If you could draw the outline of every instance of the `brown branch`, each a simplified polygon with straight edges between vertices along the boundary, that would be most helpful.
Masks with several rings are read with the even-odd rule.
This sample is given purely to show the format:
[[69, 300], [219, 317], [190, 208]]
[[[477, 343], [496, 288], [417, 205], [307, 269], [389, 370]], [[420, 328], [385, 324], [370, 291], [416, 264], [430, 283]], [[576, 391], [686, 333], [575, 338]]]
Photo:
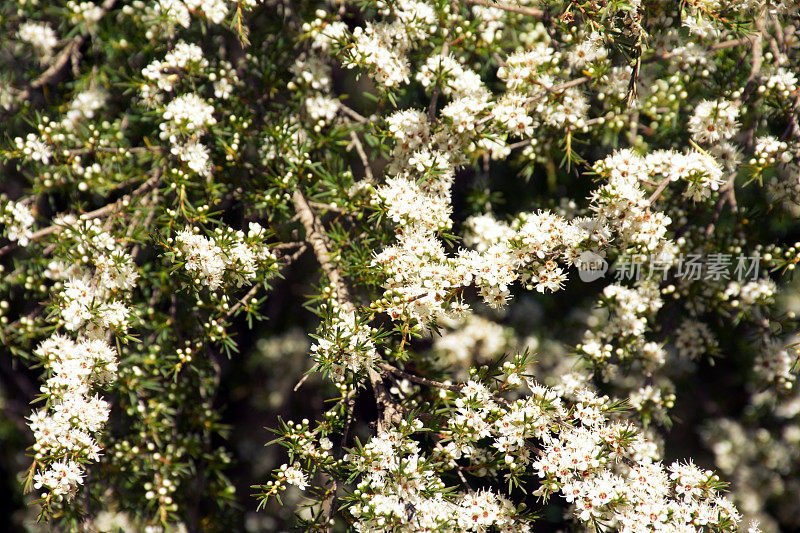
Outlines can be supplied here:
[[330, 211], [338, 213], [343, 214], [347, 213], [347, 210], [343, 208], [320, 202], [308, 201], [309, 205], [313, 208], [318, 209], [325, 211]]
[[[550, 87], [542, 86], [548, 94], [559, 93], [564, 91], [570, 88], [579, 86], [590, 81], [591, 77], [583, 76], [564, 83]], [[539, 97], [530, 97], [523, 101], [523, 104], [527, 104], [534, 101]]]
[[[80, 48], [86, 40], [87, 34], [81, 34], [75, 36], [59, 53], [49, 68], [32, 82], [30, 86], [17, 95], [17, 101], [21, 101], [26, 100], [30, 97], [33, 90], [38, 89], [51, 82], [61, 71], [75, 54], [77, 54]], [[117, 0], [105, 0], [101, 6], [98, 22], [112, 9]]]
[[666, 188], [669, 185], [670, 181], [668, 178], [664, 178], [657, 188], [648, 199], [648, 204], [652, 205], [655, 201], [661, 194]]
[[298, 189], [293, 192], [292, 200], [299, 219], [306, 231], [305, 240], [312, 248], [316, 257], [326, 276], [336, 292], [338, 302], [348, 311], [355, 311], [355, 306], [348, 290], [337, 268], [333, 266], [325, 237], [320, 230], [319, 224], [308, 203], [301, 191]]
[[787, 139], [792, 136], [800, 137], [800, 127], [798, 124], [797, 111], [800, 106], [800, 90], [797, 90], [797, 95], [789, 111], [789, 123], [785, 131], [782, 136], [783, 139]]
[[[306, 241], [310, 244], [319, 264], [336, 292], [336, 298], [340, 306], [347, 312], [356, 312], [356, 307], [348, 289], [339, 271], [331, 262], [331, 257], [322, 228], [301, 191], [297, 188], [293, 194], [292, 198], [295, 210], [306, 232]], [[401, 420], [401, 408], [392, 398], [384, 386], [380, 376], [374, 368], [369, 367], [367, 373], [377, 401], [383, 412], [383, 417], [378, 419], [378, 427], [380, 433], [384, 432], [389, 426]]]
[[[441, 88], [441, 84], [438, 79], [434, 87], [427, 111], [428, 122], [433, 124], [436, 123], [436, 108]], [[441, 57], [446, 57], [449, 53], [449, 38], [446, 38], [441, 51]], [[442, 64], [440, 59], [440, 68]]]
[[[738, 39], [734, 39], [713, 44], [707, 48], [710, 51], [716, 51], [744, 45], [753, 42], [755, 36], [750, 35]], [[681, 52], [664, 52], [642, 59], [642, 64], [647, 64], [682, 56]]]
[[98, 146], [85, 148], [62, 150], [56, 154], [71, 156], [76, 155], [81, 155], [95, 153], [99, 152], [104, 153], [118, 154], [122, 155], [126, 153], [163, 152], [163, 148], [159, 146], [154, 145], [152, 146], [118, 147], [110, 147]]
[[351, 108], [339, 101], [339, 106], [342, 111], [353, 119], [360, 123], [366, 123], [370, 121], [368, 119]]
[[485, 7], [496, 8], [504, 11], [516, 13], [538, 18], [543, 18], [545, 15], [545, 11], [538, 9], [499, 2], [495, 2], [488, 0], [466, 0], [466, 4], [476, 5]]
[[738, 210], [737, 202], [735, 194], [735, 184], [736, 172], [732, 172], [726, 182], [720, 187], [718, 192], [719, 196], [717, 200], [714, 213], [710, 222], [706, 228], [705, 234], [707, 238], [712, 235], [715, 229], [715, 226], [721, 214], [723, 208], [726, 203], [730, 206], [732, 212], [737, 212]]
[[364, 168], [364, 171], [366, 179], [371, 182], [374, 182], [374, 176], [369, 162], [366, 153], [360, 140], [356, 132], [351, 130], [350, 132], [350, 136], [352, 143], [355, 148]]
[[450, 391], [455, 392], [460, 392], [462, 387], [455, 385], [450, 385], [437, 381], [414, 375], [401, 370], [385, 362], [378, 362], [376, 364], [380, 369], [418, 384]]
[[[90, 220], [108, 215], [117, 212], [122, 208], [124, 204], [129, 203], [134, 198], [148, 191], [156, 186], [161, 176], [159, 170], [156, 175], [150, 178], [144, 183], [130, 194], [124, 196], [119, 199], [93, 211], [78, 215], [77, 218], [81, 220]], [[63, 226], [54, 224], [33, 233], [29, 240], [33, 241], [62, 230]], [[20, 246], [16, 243], [11, 243], [0, 249], [0, 257]], [[57, 216], [63, 217], [68, 215], [68, 212]]]
[[[153, 192], [150, 199], [147, 203], [148, 212], [141, 227], [146, 229], [149, 228], [156, 213], [155, 205], [156, 206], [159, 200], [159, 191], [156, 187]], [[137, 243], [133, 248], [131, 252], [131, 256], [135, 262], [141, 249], [141, 243]], [[136, 225], [137, 224], [132, 223], [126, 235], [126, 239], [130, 238]]]
[[274, 244], [269, 244], [269, 247], [274, 250], [283, 250], [289, 248], [296, 248], [307, 244], [303, 241], [297, 241], [295, 242], [286, 242]]
[[766, 8], [762, 6], [755, 21], [755, 26], [758, 34], [753, 36], [751, 52], [752, 58], [751, 69], [741, 96], [740, 101], [746, 101], [751, 93], [756, 88], [763, 62], [763, 38], [765, 34], [765, 22]]

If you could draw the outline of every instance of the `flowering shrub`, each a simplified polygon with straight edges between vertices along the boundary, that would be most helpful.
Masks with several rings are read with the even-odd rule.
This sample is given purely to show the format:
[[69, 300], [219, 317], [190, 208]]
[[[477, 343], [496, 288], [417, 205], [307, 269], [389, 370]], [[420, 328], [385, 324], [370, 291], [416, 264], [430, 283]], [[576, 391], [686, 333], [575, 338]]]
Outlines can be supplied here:
[[4, 480], [14, 494], [4, 509], [12, 527], [46, 531], [269, 531], [295, 527], [317, 531], [716, 531], [778, 532], [800, 528], [800, 396], [796, 386], [797, 285], [791, 275], [800, 258], [800, 86], [800, 35], [797, 0], [519, 0], [378, 0], [321, 2], [280, 0], [123, 0], [51, 2], [17, 0], [0, 4], [0, 113], [6, 134], [0, 142], [0, 361]]

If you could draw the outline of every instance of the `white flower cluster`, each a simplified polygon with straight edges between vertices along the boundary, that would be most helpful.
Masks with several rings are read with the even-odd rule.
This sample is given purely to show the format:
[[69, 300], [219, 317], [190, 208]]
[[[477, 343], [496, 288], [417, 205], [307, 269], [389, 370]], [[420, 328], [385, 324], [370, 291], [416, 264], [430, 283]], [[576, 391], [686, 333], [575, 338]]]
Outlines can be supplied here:
[[295, 466], [291, 466], [284, 464], [279, 468], [280, 475], [285, 482], [295, 486], [301, 490], [305, 490], [308, 485], [307, 477], [301, 469]]
[[543, 42], [537, 42], [531, 49], [510, 54], [505, 60], [505, 64], [500, 67], [497, 72], [498, 78], [504, 81], [508, 90], [513, 91], [522, 90], [539, 80], [541, 72], [554, 65], [558, 64], [561, 58], [560, 54]]
[[331, 84], [331, 66], [325, 62], [322, 58], [316, 55], [309, 55], [304, 53], [299, 55], [290, 68], [290, 72], [294, 73], [294, 79], [290, 84], [290, 88], [294, 89], [298, 87], [307, 87], [317, 91], [329, 91]]
[[75, 126], [79, 120], [93, 118], [96, 111], [102, 107], [105, 103], [108, 95], [104, 91], [97, 89], [90, 89], [77, 94], [71, 103], [62, 124], [65, 128], [70, 128]]
[[754, 371], [762, 381], [785, 391], [793, 389], [797, 377], [795, 369], [798, 363], [799, 352], [796, 347], [785, 346], [785, 344], [777, 340], [773, 340], [766, 343], [761, 349], [754, 363]]
[[757, 305], [763, 305], [772, 303], [777, 292], [777, 286], [773, 280], [766, 278], [749, 281], [744, 283], [732, 279], [725, 288], [723, 294], [726, 300], [730, 301], [731, 306], [741, 310], [746, 311]]
[[800, 494], [800, 489], [794, 479], [800, 462], [800, 426], [797, 418], [800, 413], [800, 399], [796, 388], [776, 398], [774, 392], [769, 390], [759, 392], [751, 396], [746, 407], [747, 417], [743, 420], [717, 418], [707, 423], [702, 431], [702, 436], [714, 454], [717, 466], [731, 481], [730, 497], [736, 501], [743, 514], [761, 519], [763, 531], [773, 533], [794, 529], [800, 524], [800, 518], [793, 513], [775, 516], [769, 510], [773, 501], [793, 502]]
[[439, 470], [423, 454], [418, 444], [408, 435], [422, 428], [422, 422], [416, 421], [410, 424], [404, 422], [399, 426], [374, 437], [358, 452], [345, 457], [361, 477], [355, 493], [359, 502], [349, 510], [356, 519], [356, 531], [393, 531], [406, 532], [427, 531], [482, 532], [494, 527], [501, 531], [530, 531], [529, 527], [514, 520], [519, 511], [509, 500], [488, 489], [456, 493], [445, 499], [443, 492], [445, 485], [441, 479]]
[[[448, 119], [433, 132], [425, 114], [416, 110], [399, 111], [388, 117], [388, 129], [396, 141], [389, 171], [395, 174], [374, 192], [393, 222], [402, 230], [398, 236], [398, 245], [387, 248], [376, 257], [373, 263], [387, 272], [384, 299], [372, 305], [386, 312], [394, 319], [412, 318], [424, 323], [445, 316], [459, 315], [467, 309], [464, 303], [452, 299], [459, 288], [473, 284], [479, 286], [483, 300], [493, 307], [503, 306], [509, 294], [509, 284], [521, 279], [527, 288], [541, 292], [559, 290], [567, 276], [555, 261], [560, 258], [569, 263], [573, 262], [582, 250], [601, 250], [610, 240], [610, 230], [601, 219], [576, 218], [570, 221], [548, 212], [520, 214], [511, 226], [484, 217], [480, 219], [483, 226], [494, 224], [496, 230], [491, 240], [470, 238], [477, 250], [463, 250], [455, 257], [447, 257], [435, 233], [452, 227], [450, 193], [456, 167], [464, 162], [455, 156], [485, 129], [485, 122], [477, 118], [486, 106], [485, 96], [463, 96], [454, 90], [455, 99], [443, 108], [441, 114]], [[506, 124], [513, 120], [527, 127], [530, 123], [509, 110], [515, 117], [504, 119]]]
[[254, 280], [263, 266], [270, 268], [276, 260], [275, 256], [263, 242], [264, 230], [259, 224], [251, 222], [247, 236], [243, 231], [229, 228], [217, 228], [211, 238], [199, 234], [198, 228], [180, 230], [171, 242], [175, 243], [174, 253], [183, 263], [184, 268], [193, 276], [196, 282], [212, 290], [216, 290], [223, 286], [224, 277], [228, 277], [235, 281], [236, 286], [240, 286], [246, 281]]
[[157, 11], [164, 14], [170, 21], [183, 27], [188, 28], [190, 24], [192, 14], [197, 15], [202, 13], [207, 19], [216, 24], [222, 23], [228, 13], [228, 2], [225, 0], [158, 0], [156, 4]]
[[621, 239], [622, 249], [633, 248], [652, 253], [658, 254], [665, 250], [668, 246], [665, 236], [668, 226], [671, 222], [670, 217], [658, 211], [651, 211], [649, 203], [638, 183], [643, 174], [645, 164], [643, 158], [627, 149], [619, 151], [595, 164], [593, 169], [608, 180], [608, 183], [592, 193], [592, 207], [599, 219], [616, 231]]
[[433, 350], [439, 358], [437, 362], [438, 366], [456, 374], [456, 377], [466, 377], [469, 367], [491, 361], [511, 348], [512, 330], [499, 324], [474, 313], [469, 313], [465, 318], [446, 324], [449, 329], [441, 332], [441, 335], [434, 338]]
[[419, 44], [435, 27], [437, 20], [436, 13], [432, 6], [424, 2], [415, 0], [400, 0], [390, 8], [386, 6], [386, 15], [393, 13], [395, 17], [392, 22], [368, 23], [363, 27], [357, 27], [353, 33], [353, 48], [344, 63], [347, 68], [362, 66], [370, 70], [377, 82], [392, 87], [409, 82], [410, 69], [407, 55], [408, 51]]
[[[411, 179], [405, 175], [401, 175], [386, 179], [386, 184], [376, 188], [376, 195], [386, 205], [388, 215], [396, 225], [418, 228], [425, 233], [430, 233], [447, 229], [451, 227], [452, 221], [450, 217], [452, 208], [447, 198], [440, 195], [426, 191], [417, 181]], [[432, 156], [426, 152], [425, 156], [445, 158], [443, 154]]]
[[173, 130], [172, 126], [180, 129], [184, 129], [190, 133], [199, 133], [205, 130], [206, 127], [216, 124], [216, 120], [213, 115], [214, 113], [214, 107], [196, 94], [190, 93], [177, 97], [168, 104], [163, 113], [163, 118], [167, 121], [162, 128], [163, 131], [160, 137], [165, 138], [170, 135]]
[[97, 461], [101, 450], [95, 439], [107, 420], [109, 413], [109, 404], [97, 396], [90, 396], [93, 385], [111, 382], [116, 378], [117, 362], [116, 351], [103, 340], [99, 339], [75, 341], [57, 334], [41, 344], [35, 351], [46, 369], [48, 377], [42, 387], [42, 393], [49, 397], [48, 409], [35, 411], [30, 418], [30, 426], [36, 441], [33, 447], [35, 461], [46, 468], [39, 470], [34, 476], [34, 488], [47, 490], [55, 497], [71, 496], [84, 479], [85, 467], [81, 464], [86, 461]]
[[646, 385], [630, 393], [629, 398], [629, 404], [638, 412], [642, 415], [645, 421], [655, 418], [657, 420], [668, 420], [668, 410], [673, 407], [676, 398], [674, 393], [672, 392], [673, 388], [670, 383], [670, 387], [658, 387], [651, 385]]
[[[429, 209], [427, 213], [416, 211], [407, 214], [400, 212], [396, 218], [401, 220], [401, 226], [408, 226], [399, 237], [399, 245], [388, 248], [376, 257], [375, 263], [391, 274], [384, 286], [387, 290], [386, 299], [391, 301], [388, 311], [393, 318], [410, 316], [427, 321], [449, 313], [442, 305], [448, 300], [450, 293], [459, 287], [474, 283], [480, 288], [482, 297], [492, 307], [502, 306], [509, 294], [508, 285], [519, 279], [525, 283], [527, 288], [541, 292], [558, 290], [567, 276], [554, 260], [559, 257], [571, 263], [577, 257], [579, 246], [588, 249], [606, 244], [608, 240], [608, 229], [590, 219], [575, 219], [569, 222], [558, 216], [548, 212], [521, 214], [509, 229], [508, 239], [485, 247], [484, 251], [464, 250], [455, 258], [447, 258], [441, 245], [431, 232], [436, 227], [428, 227], [418, 222], [438, 204], [428, 201], [413, 204]], [[387, 201], [390, 214], [395, 209], [406, 209], [406, 204]], [[462, 303], [453, 303], [449, 311], [459, 314], [465, 309]], [[441, 224], [441, 217], [434, 220]]]
[[18, 202], [6, 201], [0, 209], [0, 222], [5, 228], [5, 236], [10, 240], [16, 242], [21, 246], [26, 246], [33, 235], [32, 228], [35, 220], [30, 208], [26, 205]]
[[594, 32], [585, 38], [580, 40], [577, 45], [573, 48], [567, 56], [567, 60], [574, 68], [579, 69], [590, 63], [607, 58], [608, 53], [604, 45], [602, 36], [598, 32]]
[[53, 149], [51, 145], [34, 133], [28, 133], [25, 139], [18, 137], [14, 139], [15, 145], [24, 155], [33, 160], [45, 164], [49, 164], [50, 160], [53, 155]]
[[472, 5], [471, 9], [473, 16], [473, 20], [477, 27], [478, 37], [487, 44], [491, 44], [502, 39], [503, 29], [506, 23], [505, 20], [506, 12], [500, 9], [492, 7], [486, 7], [479, 5]]
[[174, 155], [178, 156], [180, 160], [186, 163], [191, 170], [201, 176], [210, 176], [212, 172], [212, 165], [208, 148], [197, 140], [191, 139], [181, 144], [173, 144], [169, 151]]
[[17, 35], [20, 40], [29, 44], [38, 52], [42, 63], [47, 62], [52, 56], [52, 52], [58, 41], [57, 37], [53, 29], [46, 23], [27, 22], [20, 25]]
[[324, 368], [329, 371], [333, 380], [339, 382], [344, 380], [348, 371], [354, 374], [358, 374], [370, 368], [378, 356], [372, 338], [374, 331], [360, 319], [355, 311], [349, 311], [337, 305], [333, 309], [332, 316], [325, 323], [323, 329], [324, 333], [311, 348], [311, 353], [316, 362]]
[[388, 130], [395, 141], [393, 159], [407, 160], [410, 154], [422, 146], [428, 143], [430, 136], [430, 127], [427, 121], [426, 115], [422, 111], [414, 109], [408, 109], [395, 112], [386, 118]]
[[46, 408], [34, 412], [30, 419], [30, 426], [36, 439], [34, 446], [36, 470], [34, 476], [34, 488], [43, 490], [42, 498], [48, 503], [53, 498], [72, 497], [84, 478], [85, 463], [98, 460], [101, 450], [96, 440], [109, 416], [109, 403], [91, 393], [95, 387], [113, 382], [117, 372], [117, 352], [106, 340], [110, 332], [123, 336], [129, 325], [130, 310], [125, 303], [139, 276], [132, 258], [109, 233], [101, 229], [99, 220], [79, 221], [69, 216], [57, 221], [69, 238], [78, 241], [69, 249], [80, 261], [65, 269], [60, 261], [51, 261], [47, 275], [58, 282], [54, 285], [61, 326], [77, 335], [76, 341], [56, 332], [34, 351], [43, 364], [47, 377], [40, 390], [47, 402]]
[[696, 150], [691, 150], [687, 153], [669, 152], [670, 157], [668, 178], [673, 181], [681, 180], [687, 183], [687, 188], [683, 195], [697, 201], [710, 197], [711, 193], [718, 191], [723, 182], [722, 170], [714, 158], [707, 153]]
[[[164, 60], [154, 60], [142, 70], [142, 77], [148, 81], [140, 86], [141, 95], [146, 105], [155, 108], [160, 107], [166, 95], [176, 92], [180, 80], [187, 77], [196, 76], [213, 82], [214, 98], [227, 99], [238, 82], [238, 78], [232, 66], [224, 60], [219, 62], [218, 69], [210, 68], [209, 61], [204, 57], [203, 50], [197, 44], [178, 41], [173, 49], [165, 55]], [[185, 163], [189, 170], [201, 176], [208, 177], [213, 173], [214, 165], [209, 148], [199, 140], [209, 127], [217, 124], [214, 105], [198, 94], [190, 92], [175, 97], [163, 107], [162, 116], [164, 120], [160, 125], [160, 139], [170, 141], [170, 153]], [[234, 149], [239, 145], [235, 138], [231, 145]]]
[[542, 480], [541, 496], [557, 492], [573, 505], [573, 512], [578, 519], [587, 523], [603, 523], [622, 532], [693, 530], [698, 527], [732, 527], [740, 520], [739, 514], [730, 502], [718, 494], [719, 480], [711, 471], [701, 471], [691, 464], [672, 463], [667, 472], [655, 459], [652, 446], [634, 426], [619, 422], [607, 421], [604, 411], [610, 407], [607, 397], [597, 397], [586, 389], [575, 391], [575, 404], [562, 424], [550, 426], [559, 428], [555, 433], [543, 435], [544, 449], [532, 466]]
[[64, 284], [64, 289], [61, 294], [61, 317], [65, 328], [70, 331], [76, 331], [85, 325], [90, 329], [96, 328], [99, 323], [100, 328], [122, 331], [128, 328], [130, 310], [118, 300], [106, 300], [105, 294], [90, 282], [80, 279], [71, 279]]
[[312, 39], [312, 52], [299, 54], [290, 69], [295, 78], [288, 83], [291, 90], [304, 90], [303, 104], [306, 122], [316, 133], [332, 124], [342, 105], [332, 92], [332, 69], [326, 54], [331, 54], [339, 45], [343, 45], [349, 36], [346, 24], [340, 21], [327, 21], [324, 10], [318, 10], [316, 19], [309, 23], [304, 23], [304, 29]]
[[427, 58], [426, 63], [422, 65], [415, 76], [416, 80], [420, 82], [423, 87], [430, 88], [440, 82], [443, 94], [457, 98], [471, 96], [485, 101], [489, 95], [479, 75], [472, 70], [464, 66], [452, 55], [435, 55]]
[[708, 38], [716, 36], [719, 32], [713, 22], [709, 18], [705, 16], [698, 10], [693, 10], [693, 14], [687, 14], [682, 17], [682, 25], [688, 29], [690, 33], [703, 38]]
[[663, 305], [658, 286], [654, 281], [642, 280], [631, 289], [618, 284], [607, 285], [603, 291], [603, 304], [610, 312], [602, 328], [596, 328], [587, 331], [581, 344], [577, 346], [578, 351], [600, 365], [615, 356], [620, 360], [632, 355], [641, 358], [648, 372], [662, 365], [665, 359], [664, 349], [655, 343], [646, 342], [644, 335], [647, 329], [648, 322]]
[[704, 100], [697, 105], [692, 116], [689, 120], [688, 127], [695, 141], [705, 143], [714, 143], [722, 139], [731, 139], [738, 131], [739, 108], [734, 101], [722, 100]]
[[[561, 130], [566, 129], [582, 128], [586, 125], [588, 102], [579, 88], [571, 87], [556, 91], [551, 90], [562, 81], [555, 77], [559, 71], [558, 66], [564, 58], [561, 52], [557, 52], [545, 41], [539, 41], [532, 45], [530, 49], [508, 55], [506, 63], [498, 68], [498, 77], [505, 82], [508, 92], [500, 100], [501, 104], [492, 112], [496, 120], [510, 131], [529, 136], [542, 125], [547, 125]], [[598, 35], [592, 34], [588, 39], [579, 42], [571, 51], [566, 53], [566, 59], [578, 65], [590, 62], [603, 60], [607, 52]], [[515, 117], [520, 117], [525, 127], [520, 127], [519, 122]], [[530, 110], [530, 117], [524, 118]]]
[[792, 155], [788, 150], [788, 145], [785, 141], [781, 141], [770, 135], [757, 137], [755, 145], [754, 158], [749, 163], [763, 166], [774, 165], [779, 158], [782, 163], [788, 163], [792, 160]]
[[79, 240], [72, 251], [93, 267], [91, 271], [75, 265], [64, 273], [65, 283], [56, 285], [60, 290], [57, 297], [61, 323], [68, 331], [80, 331], [92, 338], [104, 338], [109, 330], [124, 334], [129, 324], [130, 310], [124, 303], [129, 293], [134, 287], [138, 278], [138, 273], [132, 257], [117, 242], [111, 234], [101, 229], [99, 219], [80, 223], [69, 218], [60, 222]]
[[203, 53], [202, 49], [196, 44], [178, 41], [172, 50], [166, 54], [163, 60], [154, 60], [142, 70], [142, 76], [152, 84], [142, 84], [141, 90], [144, 100], [149, 103], [157, 101], [161, 96], [157, 91], [172, 92], [178, 79], [176, 71], [186, 72], [203, 71], [209, 64]]
[[492, 246], [501, 242], [510, 240], [515, 234], [514, 230], [506, 223], [496, 219], [490, 215], [485, 214], [469, 217], [464, 223], [465, 229], [464, 244], [474, 249], [479, 252], [484, 252]]
[[796, 74], [791, 70], [784, 67], [779, 67], [770, 75], [764, 77], [761, 84], [757, 90], [761, 93], [765, 93], [769, 95], [774, 95], [776, 98], [783, 99], [789, 98], [791, 94], [798, 88], [798, 79]]
[[388, 273], [384, 286], [385, 292], [381, 307], [394, 320], [413, 318], [428, 323], [442, 315], [462, 313], [461, 302], [454, 302], [448, 307], [444, 307], [455, 289], [469, 283], [471, 277], [466, 269], [457, 262], [447, 257], [440, 241], [431, 234], [415, 229], [409, 229], [400, 234], [397, 245], [386, 248], [374, 259], [373, 264]]
[[302, 27], [303, 31], [311, 36], [312, 40], [312, 48], [324, 53], [329, 53], [336, 44], [344, 41], [348, 35], [347, 23], [339, 20], [328, 20], [328, 15], [326, 11], [320, 9], [315, 12], [317, 18], [309, 22], [305, 22]]
[[658, 253], [666, 251], [670, 246], [663, 237], [671, 220], [667, 215], [651, 209], [650, 203], [638, 183], [657, 176], [673, 182], [678, 181], [687, 184], [683, 195], [697, 201], [710, 197], [712, 193], [718, 191], [724, 182], [722, 169], [713, 157], [704, 151], [694, 150], [683, 153], [672, 150], [657, 150], [643, 157], [628, 148], [616, 152], [593, 165], [594, 171], [608, 180], [608, 184], [593, 193], [593, 208], [605, 222], [619, 231], [624, 243], [640, 247], [645, 251]]
[[306, 111], [311, 119], [319, 125], [323, 126], [331, 123], [339, 109], [339, 101], [323, 94], [319, 94], [306, 98], [304, 103]]
[[72, 18], [73, 23], [84, 22], [87, 26], [92, 27], [99, 21], [102, 16], [103, 12], [102, 8], [93, 2], [89, 1], [77, 2], [73, 0], [69, 0], [65, 6], [72, 12], [71, 20]]
[[[189, 168], [203, 176], [211, 175], [212, 167], [210, 161], [210, 153], [207, 147], [198, 141], [196, 137], [202, 134], [208, 126], [216, 124], [216, 120], [213, 115], [214, 107], [196, 94], [189, 93], [176, 98], [167, 105], [163, 113], [164, 122], [160, 124], [160, 138], [169, 140], [171, 144], [171, 152], [185, 162]], [[182, 141], [183, 136], [190, 136], [189, 140]]]
[[696, 359], [705, 354], [715, 355], [718, 348], [717, 341], [708, 325], [695, 319], [684, 319], [675, 332], [675, 338], [674, 343], [678, 351], [679, 356], [689, 359]]
[[534, 131], [534, 119], [529, 115], [527, 107], [528, 101], [524, 95], [517, 93], [508, 93], [501, 98], [492, 108], [492, 116], [509, 134], [524, 138], [532, 135]]

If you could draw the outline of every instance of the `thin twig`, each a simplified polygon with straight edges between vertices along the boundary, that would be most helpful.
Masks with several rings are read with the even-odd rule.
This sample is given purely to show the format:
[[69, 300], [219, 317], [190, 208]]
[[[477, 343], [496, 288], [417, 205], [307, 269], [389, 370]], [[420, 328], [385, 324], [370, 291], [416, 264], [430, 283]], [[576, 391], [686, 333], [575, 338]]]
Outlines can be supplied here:
[[[559, 93], [564, 91], [570, 88], [579, 86], [590, 81], [591, 77], [583, 76], [564, 83], [550, 87], [542, 86], [548, 94]], [[538, 96], [536, 97], [530, 97], [523, 101], [523, 104], [527, 104], [532, 102], [536, 100]]]
[[[69, 41], [59, 53], [49, 68], [32, 82], [30, 86], [17, 95], [17, 102], [26, 100], [30, 97], [33, 90], [38, 89], [51, 82], [61, 71], [74, 55], [78, 53], [81, 47], [86, 40], [88, 34], [79, 34]], [[117, 0], [106, 0], [101, 6], [99, 14], [98, 21], [104, 17], [113, 7]]]
[[[754, 36], [750, 35], [738, 39], [734, 39], [713, 44], [708, 47], [709, 51], [716, 51], [741, 46], [751, 42], [754, 40]], [[642, 64], [647, 64], [664, 60], [670, 59], [674, 57], [678, 57], [682, 55], [682, 51], [674, 51], [672, 52], [664, 52], [642, 59]]]
[[468, 4], [500, 9], [501, 10], [525, 15], [537, 18], [542, 18], [545, 16], [545, 12], [539, 9], [514, 5], [500, 2], [495, 2], [487, 0], [465, 0]]
[[[432, 124], [436, 122], [436, 107], [441, 89], [441, 85], [437, 76], [437, 81], [433, 89], [427, 112], [428, 122], [432, 123]], [[448, 56], [449, 52], [449, 38], [445, 38], [445, 40], [441, 52], [441, 58]], [[440, 69], [442, 64], [440, 59]]]
[[320, 202], [308, 201], [309, 205], [314, 208], [326, 211], [330, 211], [338, 213], [345, 213], [348, 211], [343, 208], [329, 204]]
[[[90, 220], [102, 217], [115, 212], [122, 208], [124, 204], [129, 203], [134, 198], [146, 192], [152, 188], [157, 184], [161, 176], [159, 171], [155, 176], [152, 177], [131, 193], [119, 199], [93, 211], [78, 215], [77, 218], [81, 220]], [[51, 234], [62, 230], [63, 226], [54, 224], [33, 233], [29, 240], [34, 241]], [[0, 257], [18, 247], [18, 243], [11, 243], [0, 249]], [[69, 215], [65, 213], [58, 216], [63, 217]]]
[[381, 362], [375, 363], [380, 369], [418, 384], [450, 391], [455, 392], [460, 392], [462, 387], [455, 385], [451, 385], [414, 375], [401, 370], [387, 363]]
[[286, 242], [274, 244], [269, 244], [269, 247], [274, 250], [282, 250], [290, 248], [296, 248], [307, 244], [303, 241], [296, 241], [294, 242]]
[[655, 201], [661, 194], [666, 188], [670, 184], [670, 179], [664, 178], [657, 188], [649, 198], [648, 202], [651, 206]]
[[755, 27], [757, 31], [757, 35], [753, 36], [751, 52], [752, 59], [751, 64], [751, 69], [744, 88], [740, 101], [746, 101], [751, 93], [756, 88], [763, 62], [763, 37], [765, 33], [765, 22], [766, 8], [762, 5], [755, 20]]
[[350, 132], [350, 136], [352, 143], [355, 148], [364, 168], [365, 176], [368, 181], [374, 182], [374, 176], [364, 148], [356, 132], [351, 130]]
[[362, 123], [366, 123], [370, 120], [363, 116], [351, 108], [339, 101], [339, 106], [342, 111], [356, 121]]

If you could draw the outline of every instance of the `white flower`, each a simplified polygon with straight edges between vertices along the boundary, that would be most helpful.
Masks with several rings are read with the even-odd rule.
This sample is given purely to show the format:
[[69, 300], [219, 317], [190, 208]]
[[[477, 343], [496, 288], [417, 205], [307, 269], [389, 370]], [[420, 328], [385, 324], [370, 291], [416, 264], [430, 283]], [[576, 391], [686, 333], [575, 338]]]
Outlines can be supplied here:
[[286, 482], [297, 487], [301, 490], [305, 490], [307, 488], [308, 484], [307, 478], [304, 472], [295, 466], [289, 466], [284, 464], [281, 468], [284, 478]]
[[44, 62], [50, 59], [52, 52], [58, 41], [55, 33], [49, 25], [44, 23], [26, 22], [21, 24], [17, 33], [19, 39], [30, 44], [39, 52], [41, 61]]
[[326, 124], [330, 124], [336, 115], [339, 108], [339, 101], [335, 99], [322, 94], [317, 94], [306, 98], [305, 103], [306, 110], [312, 120]]
[[206, 237], [184, 230], [177, 234], [175, 239], [184, 255], [186, 269], [197, 274], [201, 282], [213, 290], [220, 286], [225, 269], [225, 263], [221, 249]]
[[170, 152], [178, 156], [182, 161], [186, 162], [189, 168], [201, 176], [207, 177], [211, 175], [212, 171], [212, 166], [210, 160], [210, 154], [208, 148], [197, 140], [191, 140], [183, 144], [173, 145]]
[[0, 223], [6, 226], [6, 235], [9, 240], [18, 242], [20, 246], [26, 246], [33, 235], [32, 228], [34, 222], [34, 218], [32, 212], [26, 205], [16, 202], [7, 202], [0, 211]]
[[18, 149], [23, 153], [35, 161], [48, 165], [53, 154], [51, 146], [33, 133], [29, 133], [24, 140], [20, 137], [15, 138], [15, 143]]
[[215, 108], [193, 92], [176, 98], [169, 103], [163, 113], [163, 118], [190, 131], [202, 131], [208, 126], [216, 124], [216, 120], [213, 115]]
[[693, 115], [689, 120], [689, 130], [692, 134], [693, 139], [698, 142], [713, 143], [721, 139], [729, 139], [738, 132], [739, 124], [738, 125], [739, 110], [736, 103], [723, 99], [714, 101], [704, 100], [697, 105]]

